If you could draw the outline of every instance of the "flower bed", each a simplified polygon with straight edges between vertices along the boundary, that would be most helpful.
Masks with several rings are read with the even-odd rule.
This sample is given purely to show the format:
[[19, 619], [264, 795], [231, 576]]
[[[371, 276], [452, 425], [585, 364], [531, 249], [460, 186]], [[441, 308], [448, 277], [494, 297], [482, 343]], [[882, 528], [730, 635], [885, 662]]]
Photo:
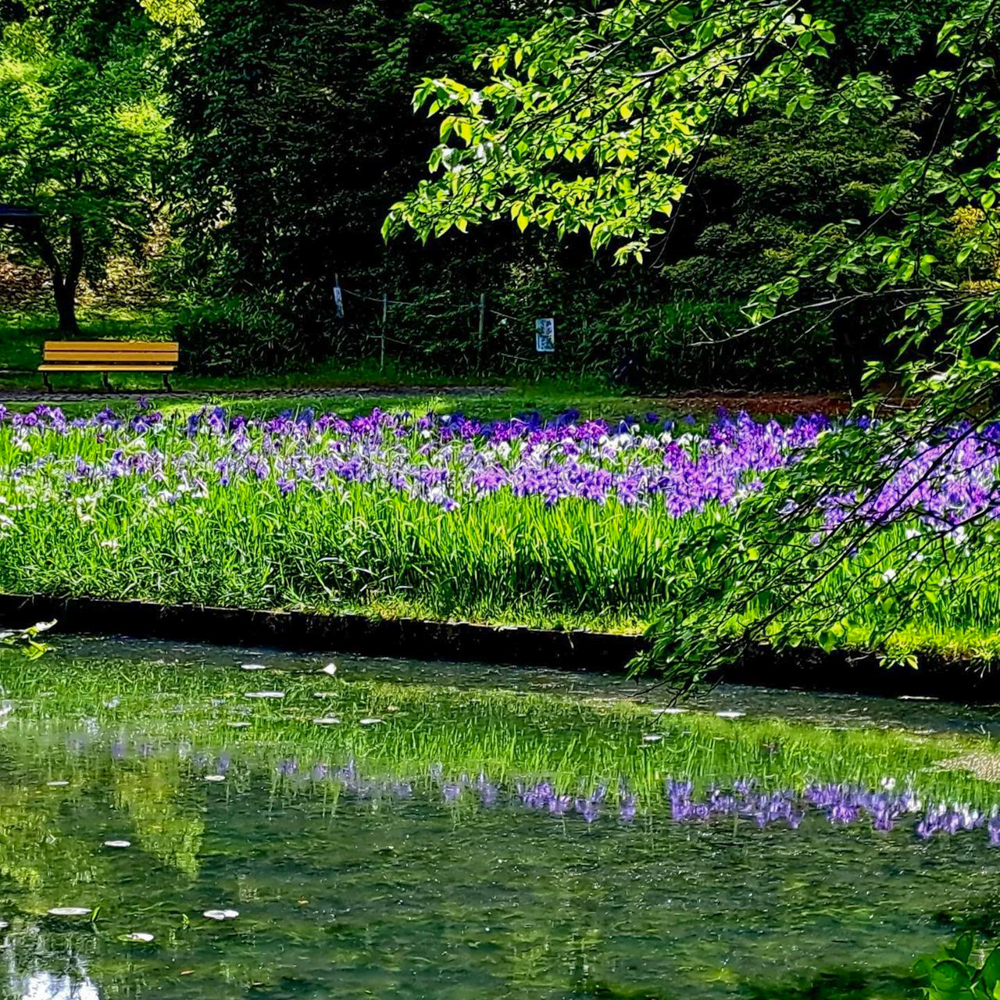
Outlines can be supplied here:
[[[652, 414], [612, 425], [566, 413], [547, 423], [536, 415], [486, 424], [459, 415], [372, 413], [349, 420], [310, 412], [252, 420], [217, 409], [168, 417], [143, 405], [128, 417], [109, 410], [69, 421], [59, 409], [41, 407], [29, 414], [0, 413], [0, 590], [255, 607], [358, 608], [529, 624], [578, 624], [617, 628], [638, 628], [690, 588], [701, 568], [676, 554], [678, 544], [705, 523], [727, 519], [739, 501], [834, 428], [824, 416], [799, 417], [789, 425], [724, 414], [702, 430], [691, 421], [675, 424]], [[990, 431], [968, 436], [948, 456], [944, 476], [925, 474], [947, 444], [918, 449], [881, 493], [866, 500], [863, 510], [876, 517], [906, 509], [925, 519], [953, 520], [960, 546], [962, 518], [995, 503], [996, 444]], [[989, 634], [995, 621], [992, 589], [981, 587], [942, 604], [932, 620], [912, 624], [928, 635], [961, 628]], [[831, 499], [817, 532], [835, 525], [851, 495]], [[912, 555], [890, 526], [880, 552], [899, 547], [901, 560]], [[864, 572], [867, 553], [843, 573]]]

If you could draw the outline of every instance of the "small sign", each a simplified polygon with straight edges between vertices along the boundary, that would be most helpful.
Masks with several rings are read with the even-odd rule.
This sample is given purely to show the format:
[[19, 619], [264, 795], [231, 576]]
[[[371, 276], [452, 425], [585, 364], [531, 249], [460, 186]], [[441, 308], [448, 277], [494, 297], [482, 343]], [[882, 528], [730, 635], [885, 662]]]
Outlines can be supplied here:
[[536, 320], [536, 352], [541, 353], [554, 353], [555, 347], [554, 318], [543, 318]]
[[333, 292], [336, 314], [336, 318], [340, 319], [344, 319], [344, 312], [342, 290], [338, 283], [334, 285]]

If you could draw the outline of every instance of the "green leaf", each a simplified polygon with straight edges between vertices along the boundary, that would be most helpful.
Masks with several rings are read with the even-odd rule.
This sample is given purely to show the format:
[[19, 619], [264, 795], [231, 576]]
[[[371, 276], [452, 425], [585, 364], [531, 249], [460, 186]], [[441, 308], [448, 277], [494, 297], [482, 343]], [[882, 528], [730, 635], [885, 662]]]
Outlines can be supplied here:
[[967, 963], [972, 952], [974, 944], [974, 935], [969, 932], [965, 932], [959, 938], [953, 948], [949, 949], [951, 956], [963, 964]]
[[996, 947], [988, 956], [980, 972], [980, 977], [987, 990], [990, 995], [995, 995], [1000, 984], [1000, 947]]
[[956, 994], [968, 987], [971, 981], [970, 973], [964, 964], [954, 959], [950, 958], [938, 962], [932, 967], [929, 977], [931, 987], [939, 992]]

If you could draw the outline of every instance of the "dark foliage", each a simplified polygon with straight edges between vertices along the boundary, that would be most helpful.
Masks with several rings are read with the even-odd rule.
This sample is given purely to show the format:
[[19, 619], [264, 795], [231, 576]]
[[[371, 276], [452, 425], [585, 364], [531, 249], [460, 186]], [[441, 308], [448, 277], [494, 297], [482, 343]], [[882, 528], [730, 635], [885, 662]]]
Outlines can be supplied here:
[[[468, 81], [470, 56], [511, 33], [535, 27], [548, 9], [543, 0], [440, 0], [415, 7], [407, 0], [346, 0], [277, 5], [264, 0], [203, 0], [203, 28], [186, 36], [175, 61], [172, 89], [176, 118], [190, 148], [183, 174], [183, 281], [224, 298], [252, 296], [256, 315], [270, 303], [278, 325], [292, 323], [297, 344], [287, 361], [335, 350], [347, 360], [381, 355], [381, 295], [416, 305], [390, 306], [386, 350], [388, 357], [446, 371], [538, 369], [533, 352], [533, 318], [555, 315], [560, 335], [556, 367], [602, 372], [610, 379], [648, 389], [700, 385], [771, 388], [857, 385], [863, 359], [878, 356], [886, 318], [871, 310], [832, 322], [772, 325], [767, 334], [728, 339], [744, 323], [735, 305], [763, 281], [774, 280], [817, 229], [848, 214], [865, 219], [875, 189], [892, 175], [914, 134], [906, 110], [858, 128], [771, 115], [746, 123], [699, 166], [693, 195], [653, 267], [615, 268], [580, 241], [556, 242], [506, 225], [428, 243], [397, 239], [386, 248], [377, 231], [389, 206], [423, 174], [426, 155], [436, 140], [438, 123], [412, 113], [410, 96], [422, 77], [453, 73]], [[863, 63], [907, 79], [946, 11], [898, 11], [895, 4], [816, 0], [816, 12], [840, 24], [839, 62], [827, 69], [833, 80]], [[336, 275], [350, 292], [344, 324], [333, 319], [332, 290]], [[212, 321], [213, 335], [240, 340], [244, 327]], [[482, 337], [474, 304], [485, 291], [489, 305]], [[255, 352], [238, 347], [215, 352], [224, 357], [249, 359]]]

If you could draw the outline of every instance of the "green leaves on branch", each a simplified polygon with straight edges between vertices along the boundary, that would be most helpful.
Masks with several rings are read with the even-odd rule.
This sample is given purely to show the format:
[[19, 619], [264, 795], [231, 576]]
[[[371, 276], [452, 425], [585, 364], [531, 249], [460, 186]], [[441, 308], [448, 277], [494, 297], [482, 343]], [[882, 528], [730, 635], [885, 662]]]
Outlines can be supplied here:
[[[959, 387], [971, 388], [968, 364], [999, 347], [992, 319], [1000, 308], [1000, 212], [996, 206], [1000, 172], [995, 137], [1000, 131], [1000, 91], [996, 83], [996, 40], [1000, 32], [1000, 12], [990, 0], [975, 0], [962, 6], [961, 14], [943, 26], [939, 35], [939, 61], [918, 78], [908, 99], [922, 128], [925, 142], [873, 199], [872, 216], [863, 226], [851, 225], [852, 219], [826, 227], [804, 248], [793, 271], [796, 282], [786, 278], [758, 288], [748, 310], [754, 323], [762, 323], [800, 307], [799, 290], [807, 278], [824, 280], [832, 288], [826, 307], [880, 305], [896, 318], [886, 337], [900, 345], [897, 373], [912, 394], [949, 394], [954, 408]], [[889, 110], [894, 103], [881, 82], [861, 73], [842, 93], [867, 105]]]
[[522, 231], [531, 226], [555, 230], [559, 236], [586, 231], [594, 248], [612, 247], [618, 259], [642, 258], [653, 238], [661, 233], [689, 186], [691, 166], [730, 120], [758, 105], [811, 107], [822, 94], [810, 74], [809, 62], [824, 56], [834, 39], [830, 26], [801, 13], [795, 0], [777, 4], [763, 0], [701, 0], [691, 3], [656, 0], [622, 0], [604, 11], [583, 14], [564, 7], [529, 38], [514, 36], [478, 58], [476, 66], [490, 75], [479, 87], [448, 79], [426, 79], [415, 93], [414, 106], [442, 116], [439, 145], [428, 160], [432, 176], [392, 207], [382, 229], [387, 238], [411, 227], [423, 241], [452, 230], [508, 218]]
[[22, 241], [21, 250], [33, 252], [50, 272], [62, 331], [74, 332], [73, 302], [81, 275], [99, 282], [111, 255], [128, 253], [139, 257], [153, 227], [156, 201], [163, 197], [164, 167], [174, 150], [164, 92], [163, 35], [138, 5], [115, 10], [48, 3], [24, 22], [13, 21], [0, 29], [0, 186], [4, 199], [33, 206], [41, 215], [43, 226]]

